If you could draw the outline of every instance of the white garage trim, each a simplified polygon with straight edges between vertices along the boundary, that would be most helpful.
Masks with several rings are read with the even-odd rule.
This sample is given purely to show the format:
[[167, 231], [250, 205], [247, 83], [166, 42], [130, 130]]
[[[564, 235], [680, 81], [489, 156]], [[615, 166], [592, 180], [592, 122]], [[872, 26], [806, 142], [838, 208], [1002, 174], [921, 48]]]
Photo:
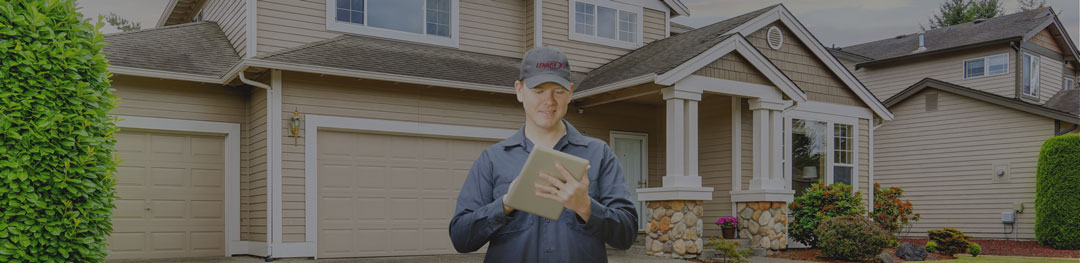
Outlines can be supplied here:
[[[287, 243], [294, 246], [289, 248], [290, 256], [301, 257], [317, 257], [318, 189], [317, 184], [318, 170], [318, 158], [317, 139], [318, 130], [331, 130], [354, 131], [371, 133], [409, 135], [431, 137], [471, 139], [492, 140], [501, 140], [512, 136], [518, 130], [510, 129], [465, 126], [459, 125], [423, 123], [418, 122], [314, 115], [306, 114], [304, 118], [305, 124], [305, 233], [306, 243]], [[283, 252], [280, 248], [275, 248], [275, 257]]]
[[226, 147], [225, 151], [226, 159], [226, 203], [225, 207], [226, 221], [226, 257], [235, 254], [250, 254], [258, 251], [252, 251], [251, 247], [257, 247], [262, 242], [240, 241], [240, 163], [240, 124], [232, 123], [186, 120], [148, 117], [126, 116], [120, 116], [117, 126], [126, 130], [175, 131], [197, 133], [226, 134]]

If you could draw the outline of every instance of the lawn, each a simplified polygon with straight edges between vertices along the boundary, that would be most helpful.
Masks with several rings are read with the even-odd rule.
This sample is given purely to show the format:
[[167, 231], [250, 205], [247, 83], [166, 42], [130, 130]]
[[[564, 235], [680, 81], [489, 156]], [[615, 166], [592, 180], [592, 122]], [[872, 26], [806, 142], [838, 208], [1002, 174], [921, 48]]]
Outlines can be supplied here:
[[1001, 256], [986, 256], [972, 257], [967, 254], [956, 254], [957, 259], [938, 261], [933, 262], [979, 263], [991, 263], [989, 262], [1000, 263], [1049, 263], [1066, 262], [1073, 263], [1080, 262], [1080, 259], [1070, 258], [1047, 258], [1025, 257]]

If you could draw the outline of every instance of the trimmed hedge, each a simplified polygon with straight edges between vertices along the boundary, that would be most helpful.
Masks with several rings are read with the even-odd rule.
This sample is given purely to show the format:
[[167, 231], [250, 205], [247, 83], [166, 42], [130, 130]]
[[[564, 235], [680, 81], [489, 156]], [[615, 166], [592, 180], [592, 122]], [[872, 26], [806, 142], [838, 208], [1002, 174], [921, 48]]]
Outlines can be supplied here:
[[954, 228], [946, 228], [939, 230], [928, 230], [928, 236], [930, 240], [938, 245], [936, 250], [937, 250], [942, 254], [951, 256], [955, 254], [964, 252], [969, 250], [969, 246], [973, 243], [969, 241], [972, 237]]
[[1036, 215], [1035, 230], [1036, 238], [1039, 243], [1059, 249], [1080, 249], [1080, 134], [1070, 134], [1050, 138], [1043, 145], [1038, 159], [1037, 170], [1035, 211]]
[[98, 25], [91, 25], [76, 12], [73, 0], [0, 0], [0, 182], [0, 262], [102, 262], [107, 255], [106, 239], [112, 230], [111, 219], [113, 207], [116, 163], [113, 159], [115, 123], [107, 114], [114, 108], [116, 99], [110, 88], [106, 61], [101, 50], [105, 43]]
[[882, 252], [894, 240], [891, 234], [863, 216], [849, 216], [832, 217], [824, 221], [814, 230], [818, 240], [818, 245], [821, 249], [822, 254], [827, 257], [845, 260], [860, 261], [872, 258]]

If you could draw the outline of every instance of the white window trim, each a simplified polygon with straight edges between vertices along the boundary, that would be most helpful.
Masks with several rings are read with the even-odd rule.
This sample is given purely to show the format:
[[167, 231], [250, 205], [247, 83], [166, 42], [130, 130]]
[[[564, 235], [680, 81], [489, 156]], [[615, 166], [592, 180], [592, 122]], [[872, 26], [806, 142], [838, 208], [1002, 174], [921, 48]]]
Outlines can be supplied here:
[[[326, 27], [328, 31], [333, 31], [392, 39], [435, 45], [451, 47], [455, 48], [459, 47], [459, 27], [460, 23], [459, 0], [450, 0], [450, 37], [434, 36], [373, 27], [345, 22], [336, 21], [336, 0], [326, 0]], [[365, 9], [365, 18], [367, 15], [367, 9]]]
[[[962, 75], [962, 79], [974, 79], [1001, 75], [1008, 74], [1010, 65], [1009, 58], [1009, 53], [1001, 53], [1003, 54], [998, 54], [986, 56], [978, 58], [963, 60], [962, 65], [963, 70]], [[971, 77], [967, 76], [967, 62], [977, 60], [982, 60], [984, 64], [983, 71], [983, 75], [979, 76], [975, 76]], [[1001, 73], [995, 74], [990, 74], [990, 58], [998, 56], [1005, 56], [1005, 71]]]
[[1028, 80], [1024, 79], [1022, 74], [1021, 77], [1021, 83], [1020, 87], [1022, 96], [1034, 99], [1038, 99], [1040, 94], [1041, 68], [1041, 56], [1029, 53], [1024, 53], [1021, 60], [1024, 64], [1020, 69], [1024, 72], [1023, 70], [1029, 65], [1026, 61], [1026, 57], [1031, 57], [1032, 61], [1030, 70], [1032, 71], [1029, 75], [1031, 78], [1031, 90], [1034, 94], [1029, 94], [1024, 91], [1023, 86], [1024, 82]]
[[[1066, 75], [1063, 79], [1063, 84], [1062, 89], [1065, 90], [1075, 89], [1077, 88], [1076, 84], [1076, 80], [1075, 77]], [[1072, 88], [1069, 88], [1069, 83], [1071, 82], [1072, 84]]]
[[791, 182], [793, 178], [792, 170], [787, 160], [793, 160], [791, 148], [792, 142], [792, 127], [791, 122], [795, 119], [822, 122], [826, 123], [826, 161], [825, 174], [826, 182], [830, 185], [835, 182], [834, 177], [834, 142], [834, 124], [841, 124], [852, 125], [852, 167], [853, 167], [851, 184], [853, 193], [858, 192], [860, 187], [859, 174], [860, 167], [859, 160], [860, 154], [859, 150], [860, 146], [859, 133], [859, 118], [795, 110], [784, 112], [784, 147], [785, 163], [783, 170], [787, 190], [792, 190]]
[[265, 243], [252, 241], [240, 241], [240, 145], [240, 124], [219, 122], [187, 120], [150, 117], [128, 116], [117, 116], [120, 120], [116, 125], [123, 131], [133, 130], [140, 131], [176, 131], [200, 134], [221, 134], [225, 135], [225, 187], [225, 200], [224, 213], [226, 218], [225, 251], [225, 256], [237, 254], [254, 254], [265, 255]]
[[[569, 40], [572, 40], [621, 48], [628, 49], [637, 49], [643, 45], [643, 26], [645, 18], [643, 7], [616, 2], [608, 0], [568, 0], [568, 14], [569, 18], [568, 31]], [[637, 14], [637, 19], [635, 37], [635, 42], [629, 42], [582, 34], [575, 32], [576, 17], [575, 12], [575, 2], [591, 4], [599, 7], [612, 8], [621, 11], [633, 12]], [[598, 10], [593, 16], [598, 19]], [[598, 27], [598, 22], [593, 24]], [[599, 29], [597, 28], [597, 34]]]

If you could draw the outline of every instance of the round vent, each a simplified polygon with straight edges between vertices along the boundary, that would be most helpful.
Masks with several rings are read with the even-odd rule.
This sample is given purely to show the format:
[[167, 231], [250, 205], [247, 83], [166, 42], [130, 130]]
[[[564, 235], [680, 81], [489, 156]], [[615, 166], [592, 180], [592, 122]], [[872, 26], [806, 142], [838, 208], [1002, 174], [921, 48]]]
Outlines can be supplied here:
[[769, 46], [773, 49], [780, 49], [783, 42], [783, 35], [781, 30], [775, 26], [771, 26], [768, 31], [767, 34]]

